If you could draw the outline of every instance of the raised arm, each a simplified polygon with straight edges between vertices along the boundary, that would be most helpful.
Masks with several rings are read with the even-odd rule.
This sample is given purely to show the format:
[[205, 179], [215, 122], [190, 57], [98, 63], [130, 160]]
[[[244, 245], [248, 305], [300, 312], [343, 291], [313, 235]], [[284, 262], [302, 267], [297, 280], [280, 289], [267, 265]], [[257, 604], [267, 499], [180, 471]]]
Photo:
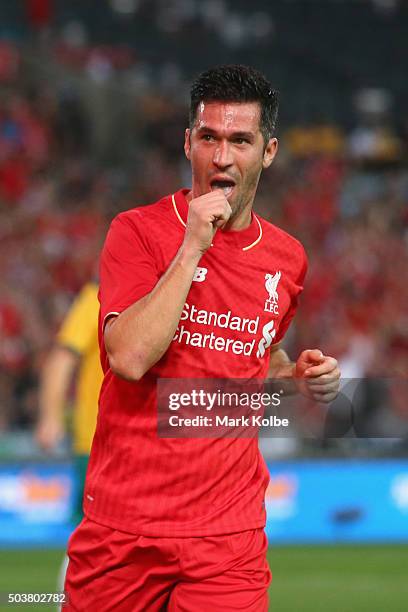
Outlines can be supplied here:
[[216, 190], [195, 199], [190, 202], [184, 241], [174, 259], [153, 290], [119, 314], [108, 319], [104, 333], [105, 344], [111, 369], [115, 374], [128, 380], [138, 381], [165, 353], [175, 333], [197, 265], [202, 255], [210, 246], [216, 230], [226, 224], [232, 212], [222, 190]]

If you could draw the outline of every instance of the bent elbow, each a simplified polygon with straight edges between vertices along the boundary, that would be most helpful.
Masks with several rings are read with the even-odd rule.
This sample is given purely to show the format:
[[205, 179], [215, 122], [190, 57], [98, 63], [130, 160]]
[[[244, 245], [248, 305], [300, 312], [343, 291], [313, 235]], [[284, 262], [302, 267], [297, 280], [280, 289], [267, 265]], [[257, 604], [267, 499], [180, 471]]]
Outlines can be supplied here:
[[143, 377], [147, 370], [148, 369], [143, 368], [139, 361], [134, 358], [134, 356], [128, 357], [116, 354], [108, 354], [108, 358], [111, 371], [118, 377], [130, 382], [137, 382]]

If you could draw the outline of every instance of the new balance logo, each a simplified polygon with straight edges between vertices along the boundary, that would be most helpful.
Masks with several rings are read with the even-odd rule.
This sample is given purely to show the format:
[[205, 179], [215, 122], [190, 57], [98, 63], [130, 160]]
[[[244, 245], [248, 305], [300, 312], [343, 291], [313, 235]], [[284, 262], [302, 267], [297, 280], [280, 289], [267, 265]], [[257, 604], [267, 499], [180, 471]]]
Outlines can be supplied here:
[[199, 282], [203, 282], [205, 280], [208, 270], [207, 268], [203, 267], [197, 267], [194, 274], [193, 279], [193, 281]]

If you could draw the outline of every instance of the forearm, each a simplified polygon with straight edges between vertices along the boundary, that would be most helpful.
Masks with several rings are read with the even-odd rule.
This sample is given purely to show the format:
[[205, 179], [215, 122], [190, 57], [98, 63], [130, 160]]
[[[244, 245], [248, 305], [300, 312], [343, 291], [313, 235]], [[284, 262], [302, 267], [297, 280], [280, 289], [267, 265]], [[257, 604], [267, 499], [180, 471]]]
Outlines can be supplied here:
[[42, 371], [39, 390], [39, 416], [37, 425], [35, 431], [35, 438], [40, 447], [47, 451], [55, 447], [63, 436], [64, 428], [63, 416], [68, 389], [78, 360], [78, 356], [67, 348], [57, 346], [51, 352], [47, 358]]
[[42, 418], [51, 417], [51, 416], [58, 417], [62, 416], [66, 397], [73, 372], [77, 363], [77, 359], [76, 355], [67, 349], [58, 346], [52, 349], [46, 360], [41, 376], [39, 392], [39, 400], [40, 414]]
[[128, 308], [115, 318], [108, 322], [105, 331], [105, 343], [111, 368], [114, 373], [128, 380], [138, 380], [161, 358], [168, 348], [176, 330], [191, 284], [193, 276], [201, 255], [197, 250], [190, 250], [183, 245], [179, 251], [168, 269], [151, 292], [143, 298]]
[[52, 418], [57, 419], [62, 419], [66, 397], [71, 379], [77, 362], [76, 355], [64, 347], [56, 346], [50, 353], [47, 358], [42, 371], [39, 390], [39, 403], [40, 419], [47, 419]]
[[104, 334], [106, 348], [111, 369], [117, 375], [131, 381], [137, 381], [164, 355], [174, 336], [191, 284], [199, 260], [211, 245], [215, 232], [227, 222], [231, 214], [231, 208], [221, 189], [203, 195], [190, 201], [184, 241], [172, 263], [151, 292], [125, 310], [115, 318], [107, 321]]

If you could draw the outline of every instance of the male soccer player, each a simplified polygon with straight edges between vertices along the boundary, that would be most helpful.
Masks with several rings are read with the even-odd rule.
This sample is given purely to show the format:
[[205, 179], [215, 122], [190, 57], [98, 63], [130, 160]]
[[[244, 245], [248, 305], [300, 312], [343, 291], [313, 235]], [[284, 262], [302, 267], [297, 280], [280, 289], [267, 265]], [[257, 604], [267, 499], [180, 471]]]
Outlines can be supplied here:
[[[266, 611], [270, 573], [266, 560], [264, 495], [269, 477], [255, 439], [160, 439], [157, 434], [156, 383], [159, 378], [258, 378], [275, 377], [290, 378], [303, 392], [328, 402], [337, 394], [339, 373], [336, 360], [316, 350], [304, 350], [294, 364], [279, 346], [293, 316], [306, 270], [306, 256], [298, 241], [251, 212], [261, 171], [271, 165], [277, 150], [277, 140], [273, 136], [277, 113], [277, 95], [263, 75], [251, 68], [236, 65], [216, 67], [200, 75], [191, 89], [190, 127], [186, 130], [184, 148], [192, 170], [192, 188], [180, 190], [152, 205], [120, 214], [111, 225], [101, 257], [100, 310], [101, 358], [105, 376], [101, 391], [98, 422], [91, 454], [84, 499], [85, 518], [71, 538], [66, 586], [70, 610], [124, 611], [187, 610], [193, 612], [211, 610]], [[220, 314], [235, 324], [221, 324]]]

